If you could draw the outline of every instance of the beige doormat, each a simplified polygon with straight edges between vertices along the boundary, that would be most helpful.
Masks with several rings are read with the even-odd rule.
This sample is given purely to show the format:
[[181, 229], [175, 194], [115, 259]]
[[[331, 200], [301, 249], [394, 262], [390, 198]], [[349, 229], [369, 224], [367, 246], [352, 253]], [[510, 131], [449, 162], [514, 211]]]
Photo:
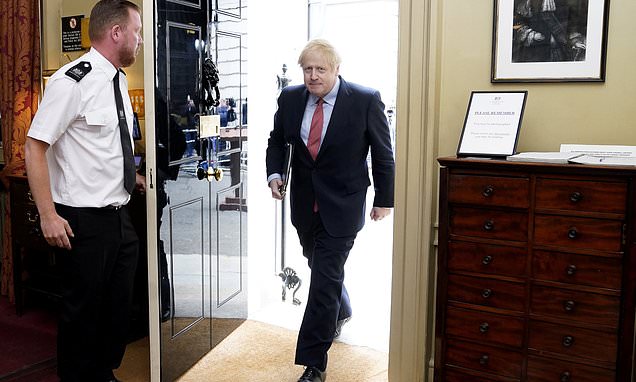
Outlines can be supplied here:
[[[224, 382], [296, 382], [304, 368], [293, 364], [297, 332], [256, 321], [246, 321], [223, 341], [180, 378], [178, 382], [199, 382], [203, 381]], [[388, 354], [368, 348], [350, 345], [335, 341], [329, 352], [329, 363], [327, 373], [327, 382], [388, 382], [387, 372]]]
[[[293, 364], [297, 332], [256, 321], [247, 320], [207, 354], [177, 381], [182, 382], [296, 382], [304, 368]], [[327, 382], [387, 382], [388, 354], [369, 348], [350, 345], [335, 341], [329, 352], [329, 363], [327, 373]], [[116, 371], [118, 378], [126, 382], [149, 382], [148, 339], [146, 338], [129, 345], [121, 368]]]

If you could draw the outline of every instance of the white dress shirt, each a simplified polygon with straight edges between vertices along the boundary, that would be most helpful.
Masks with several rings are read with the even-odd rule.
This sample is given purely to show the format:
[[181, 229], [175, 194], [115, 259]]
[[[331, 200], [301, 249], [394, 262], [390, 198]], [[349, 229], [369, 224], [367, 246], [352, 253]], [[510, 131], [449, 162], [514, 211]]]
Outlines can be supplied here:
[[[336, 100], [340, 85], [340, 78], [337, 78], [332, 90], [323, 98], [323, 126], [320, 143], [322, 143], [326, 134]], [[307, 144], [313, 115], [316, 109], [319, 97], [316, 96], [310, 93], [308, 98], [301, 125], [300, 136], [306, 146]], [[281, 174], [273, 173], [267, 179], [268, 184], [273, 180], [282, 178]]]
[[[332, 89], [323, 99], [323, 126], [321, 138], [321, 144], [324, 139], [334, 107], [340, 84], [340, 80], [338, 77]], [[309, 94], [308, 100], [303, 117], [300, 134], [301, 140], [307, 145], [313, 115], [316, 109], [319, 98], [313, 94]]]

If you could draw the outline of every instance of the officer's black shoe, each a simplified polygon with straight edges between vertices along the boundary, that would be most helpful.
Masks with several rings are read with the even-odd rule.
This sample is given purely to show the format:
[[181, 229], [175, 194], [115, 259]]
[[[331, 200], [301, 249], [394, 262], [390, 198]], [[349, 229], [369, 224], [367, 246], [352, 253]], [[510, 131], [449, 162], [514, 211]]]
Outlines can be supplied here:
[[306, 367], [305, 371], [297, 382], [326, 382], [326, 371], [320, 371], [318, 368], [309, 366], [310, 367]]
[[347, 323], [351, 318], [352, 317], [348, 317], [337, 321], [337, 323], [334, 335], [334, 339], [339, 337], [341, 333], [342, 329], [342, 328], [346, 322]]

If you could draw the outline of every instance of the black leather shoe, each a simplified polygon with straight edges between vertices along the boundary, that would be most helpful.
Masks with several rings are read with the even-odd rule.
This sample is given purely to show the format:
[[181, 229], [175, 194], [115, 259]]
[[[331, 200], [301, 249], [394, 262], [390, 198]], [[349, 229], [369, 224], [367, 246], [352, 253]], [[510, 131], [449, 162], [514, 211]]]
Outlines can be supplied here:
[[326, 372], [321, 372], [318, 368], [314, 367], [306, 367], [305, 371], [297, 382], [325, 382], [326, 380]]
[[336, 330], [335, 328], [334, 338], [338, 338], [340, 336], [342, 329], [342, 328], [346, 322], [347, 323], [351, 318], [352, 317], [348, 317], [337, 321]]

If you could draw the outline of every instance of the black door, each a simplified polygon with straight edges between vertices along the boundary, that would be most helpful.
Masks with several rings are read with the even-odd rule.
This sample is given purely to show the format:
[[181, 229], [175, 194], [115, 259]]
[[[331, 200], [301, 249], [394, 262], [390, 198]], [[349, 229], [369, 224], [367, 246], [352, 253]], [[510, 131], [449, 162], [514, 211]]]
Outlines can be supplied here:
[[[238, 1], [238, 8], [219, 17], [218, 4], [212, 0], [155, 0], [155, 136], [157, 207], [157, 225], [160, 295], [161, 326], [160, 331], [161, 363], [161, 381], [174, 381], [238, 326], [247, 316], [247, 301], [245, 280], [246, 218], [247, 208], [243, 194], [246, 165], [243, 103], [244, 81], [242, 70], [241, 31], [223, 32], [224, 17], [232, 18], [237, 25], [243, 24], [240, 16], [225, 15], [242, 11]], [[218, 105], [210, 104], [207, 93], [202, 93], [203, 61], [210, 58], [219, 69], [218, 87], [222, 101]], [[218, 136], [202, 137], [200, 125], [201, 116], [219, 114], [221, 128]], [[217, 169], [218, 177], [208, 176], [208, 169]], [[228, 35], [233, 37], [231, 44], [224, 41]]]

